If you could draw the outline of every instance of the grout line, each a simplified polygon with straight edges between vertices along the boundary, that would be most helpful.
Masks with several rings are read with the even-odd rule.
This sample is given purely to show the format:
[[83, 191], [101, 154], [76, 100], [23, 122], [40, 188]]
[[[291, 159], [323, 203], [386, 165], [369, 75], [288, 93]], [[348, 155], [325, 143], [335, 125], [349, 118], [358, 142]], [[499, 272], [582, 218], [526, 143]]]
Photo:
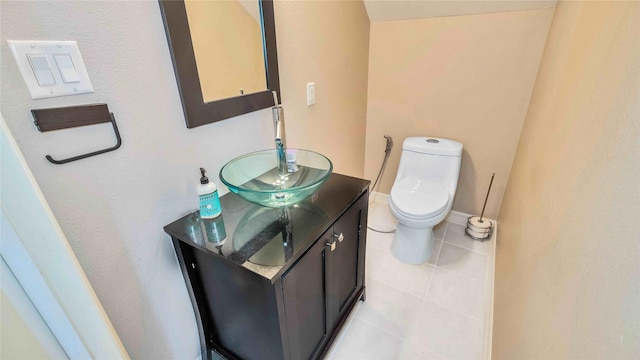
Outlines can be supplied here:
[[439, 248], [438, 246], [437, 252], [435, 255], [435, 260], [434, 258], [433, 263], [426, 263], [433, 266], [433, 267], [437, 267], [436, 266], [442, 247], [443, 241], [439, 240], [434, 240], [439, 243]]
[[[342, 328], [338, 337], [327, 354], [326, 359], [332, 359], [342, 343], [344, 338], [347, 334], [352, 322], [356, 318], [360, 308], [362, 305], [361, 303], [357, 303], [355, 310], [354, 308], [348, 317], [347, 322]], [[360, 301], [359, 299], [355, 301]]]
[[[437, 268], [441, 270], [462, 277], [472, 281], [483, 285], [483, 290], [481, 296], [482, 298], [486, 298], [487, 292], [487, 283], [458, 273], [441, 267]], [[448, 306], [427, 298], [425, 300], [445, 308], [447, 309], [477, 320], [482, 322], [483, 320], [472, 315], [467, 314], [461, 311], [451, 308]], [[486, 312], [483, 308], [483, 315], [486, 316]], [[486, 302], [484, 299], [483, 301], [486, 306]], [[434, 275], [435, 277], [435, 270]]]
[[[441, 307], [458, 314], [471, 319], [478, 321], [482, 324], [482, 321], [471, 316], [466, 315], [460, 312], [441, 305], [429, 300], [425, 299], [423, 302], [419, 312], [419, 314], [422, 314], [427, 303], [431, 303], [432, 304]], [[419, 347], [424, 349], [438, 356], [443, 359], [448, 359], [448, 357], [443, 355], [436, 350], [429, 347], [423, 345], [419, 345]], [[417, 327], [420, 322], [419, 321], [415, 321], [411, 329], [406, 333], [411, 334], [415, 332]], [[484, 328], [482, 328], [482, 335], [484, 338]], [[411, 338], [408, 339], [411, 341]], [[483, 348], [484, 350], [484, 343]]]
[[[434, 266], [430, 264], [426, 263], [421, 265], [417, 265], [405, 264], [396, 259], [395, 258], [391, 252], [389, 252], [387, 258], [385, 258], [385, 262], [382, 264], [385, 265], [389, 260], [392, 257], [397, 261], [404, 265], [413, 266], [415, 266], [416, 271], [428, 271], [428, 269], [420, 269], [422, 266], [429, 267], [433, 268]], [[394, 285], [385, 283], [384, 281], [378, 280], [379, 281], [388, 285], [394, 288], [395, 289], [402, 290], [397, 288]], [[407, 291], [401, 290], [405, 292]]]
[[369, 244], [366, 245], [369, 245], [377, 250], [378, 250], [382, 251], [386, 253], [390, 253], [391, 252], [387, 249], [383, 247], [378, 246]]
[[[376, 278], [382, 270], [384, 266], [384, 265], [387, 261], [388, 257], [391, 255], [390, 252], [385, 252], [383, 260], [382, 260], [378, 269], [375, 273], [376, 276], [372, 276], [371, 280], [373, 281], [377, 281]], [[381, 251], [383, 251], [382, 249]]]
[[408, 295], [415, 298], [420, 301], [425, 300], [421, 297], [416, 295], [401, 289], [395, 287], [381, 280], [372, 280], [391, 288], [404, 294], [404, 295]]
[[387, 253], [390, 253], [390, 247], [385, 247], [377, 245], [372, 244], [369, 240], [368, 238], [367, 241], [367, 245], [375, 248], [379, 250], [383, 251]]
[[[471, 248], [472, 247], [468, 247], [461, 245], [452, 243], [448, 241], [446, 241], [446, 233], [444, 238], [443, 236], [443, 241], [444, 241], [450, 244], [470, 250], [474, 252], [481, 253], [486, 255], [490, 252], [484, 253], [479, 251]], [[469, 237], [465, 234], [461, 234], [464, 238], [472, 242], [475, 242], [480, 240], [476, 240]], [[492, 240], [492, 238], [491, 238], [485, 243], [490, 243]], [[448, 230], [448, 226], [450, 223], [449, 221], [448, 223], [447, 228]], [[456, 225], [458, 224], [453, 224]]]
[[[426, 296], [426, 291], [424, 295], [417, 295], [406, 291], [397, 287], [393, 284], [388, 283], [380, 279], [374, 279], [374, 281], [377, 281], [396, 290], [413, 296], [419, 299], [419, 300], [423, 300]], [[427, 290], [430, 285], [431, 277], [432, 277], [435, 270], [431, 264], [427, 264], [427, 266], [429, 266], [433, 268], [434, 269], [431, 269], [432, 272], [429, 280], [429, 284], [427, 286]], [[387, 260], [388, 259], [385, 259], [385, 264]], [[424, 270], [420, 270], [418, 271], [422, 271]]]
[[358, 320], [361, 321], [366, 324], [376, 328], [384, 332], [385, 333], [394, 337], [401, 340], [408, 339], [407, 337], [403, 336], [401, 336], [388, 330], [384, 327], [369, 321], [362, 318], [358, 317]]
[[[457, 244], [452, 243], [446, 240], [448, 235], [452, 229], [449, 228], [451, 224], [460, 225], [449, 221], [445, 221], [445, 229], [441, 240], [433, 240], [441, 242], [433, 264], [429, 263], [425, 265], [430, 267], [432, 272], [429, 278], [427, 288], [423, 296], [419, 296], [408, 292], [384, 281], [379, 279], [385, 265], [389, 262], [392, 255], [390, 248], [371, 245], [376, 249], [384, 252], [385, 256], [377, 272], [370, 279], [370, 281], [376, 281], [404, 294], [412, 296], [419, 299], [418, 314], [422, 313], [428, 304], [438, 306], [469, 319], [477, 321], [482, 325], [484, 320], [462, 312], [428, 299], [428, 295], [432, 287], [435, 273], [439, 269], [481, 284], [484, 286], [484, 292], [483, 301], [486, 302], [486, 293], [489, 291], [487, 277], [489, 275], [487, 270], [483, 279], [477, 279], [457, 271], [448, 269], [441, 266], [437, 265], [443, 250], [444, 243], [475, 253], [483, 255], [489, 260], [489, 254], [485, 253]], [[420, 323], [419, 321], [413, 321], [409, 326], [403, 337], [393, 333], [383, 327], [361, 318], [357, 312], [353, 317], [361, 321], [397, 338], [404, 339], [411, 342], [417, 339], [417, 329]], [[431, 348], [420, 344], [419, 347], [434, 354], [444, 359], [448, 358]], [[353, 320], [351, 318], [344, 331], [348, 331]], [[336, 347], [340, 345], [344, 336], [342, 335]], [[485, 309], [482, 315], [486, 318], [488, 315]], [[486, 328], [482, 327], [482, 333], [483, 339]], [[417, 267], [416, 271], [424, 271]], [[332, 350], [332, 357], [336, 350]]]
[[442, 250], [442, 244], [444, 244], [445, 239], [449, 228], [449, 222], [446, 222], [446, 223], [443, 235], [441, 240], [439, 240], [443, 243], [441, 244], [440, 249], [437, 256], [435, 260], [435, 263], [437, 263], [437, 261]]
[[[420, 323], [419, 319], [415, 321], [414, 322], [411, 327], [407, 333], [411, 335], [416, 335], [417, 329]], [[443, 359], [446, 359], [447, 357], [442, 355], [437, 351], [432, 350], [430, 347], [423, 346], [421, 345], [420, 347], [424, 348], [429, 351], [433, 353]], [[424, 311], [425, 306], [428, 301], [429, 300], [423, 299], [417, 316], [422, 315]], [[409, 338], [409, 341], [411, 341], [411, 338]]]
[[443, 238], [443, 240], [445, 236], [446, 238], [446, 235], [449, 229], [450, 222], [448, 221], [446, 221], [445, 232], [444, 230]]
[[482, 279], [474, 278], [461, 272], [454, 270], [448, 269], [442, 266], [437, 265], [433, 266], [437, 269], [441, 269], [452, 273], [456, 275], [470, 279], [485, 285], [487, 285], [486, 272]]
[[472, 281], [477, 282], [486, 286], [488, 284], [487, 283], [486, 279], [479, 279], [471, 277], [470, 276], [460, 272], [445, 268], [446, 267], [439, 266], [435, 266], [436, 268], [453, 274], [467, 279]]
[[450, 245], [458, 247], [463, 249], [468, 250], [475, 253], [487, 256], [489, 255], [486, 253], [481, 252], [477, 250], [472, 249], [461, 245], [449, 242], [445, 240], [442, 241]]
[[425, 299], [425, 303], [428, 302], [435, 305], [439, 306], [453, 312], [471, 319], [478, 321], [482, 324], [482, 320], [473, 316], [466, 314], [463, 313], [457, 310], [456, 310], [444, 305], [442, 305], [431, 300]]
[[[445, 357], [425, 346], [421, 342], [417, 341], [419, 339], [409, 339], [409, 346], [417, 347], [418, 348], [423, 351], [425, 351], [433, 355], [428, 357], [423, 359], [438, 360], [449, 360], [449, 358]], [[450, 359], [453, 360], [455, 359]]]
[[[445, 241], [446, 236], [449, 230], [450, 222], [446, 221], [446, 225], [444, 233], [442, 240], [436, 240], [434, 237], [434, 241], [441, 241], [440, 247], [433, 263], [426, 263], [426, 265], [433, 267], [434, 273], [436, 268], [442, 269], [446, 271], [486, 285], [487, 283], [486, 279], [478, 279], [457, 271], [448, 269], [437, 264], [445, 243], [449, 245], [453, 246], [478, 254], [486, 256], [488, 259], [488, 254], [484, 253], [456, 244]], [[381, 267], [383, 266], [386, 261], [388, 256], [391, 255], [392, 257], [391, 251], [385, 247], [373, 245], [369, 241], [368, 244], [377, 249], [385, 252], [385, 258]], [[433, 272], [426, 290], [425, 298], [430, 288], [433, 276]], [[379, 281], [397, 290], [401, 290], [394, 286], [383, 281]], [[485, 278], [487, 276], [485, 273]]]
[[423, 300], [426, 300], [428, 296], [429, 292], [430, 288], [431, 290], [432, 281], [433, 283], [433, 278], [435, 273], [435, 269], [434, 269], [431, 274], [429, 281], [429, 283], [427, 287], [427, 289], [424, 295], [423, 296]]
[[[423, 300], [426, 300], [427, 298], [433, 282], [433, 278], [435, 274], [437, 266], [437, 262], [439, 257], [442, 250], [442, 247], [444, 243], [445, 242], [441, 241], [440, 246], [438, 250], [438, 255], [437, 253], [436, 258], [433, 265], [433, 270], [430, 277], [426, 292], [425, 292]], [[445, 230], [445, 235], [446, 233], [446, 228]]]

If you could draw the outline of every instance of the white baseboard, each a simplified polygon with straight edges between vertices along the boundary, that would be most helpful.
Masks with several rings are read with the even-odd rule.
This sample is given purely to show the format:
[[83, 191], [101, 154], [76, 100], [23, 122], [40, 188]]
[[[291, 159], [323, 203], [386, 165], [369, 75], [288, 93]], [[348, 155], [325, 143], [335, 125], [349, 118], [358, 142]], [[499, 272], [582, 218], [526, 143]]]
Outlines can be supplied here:
[[451, 223], [458, 224], [456, 225], [466, 226], [468, 218], [473, 215], [465, 213], [453, 210], [452, 209], [445, 220]]
[[389, 195], [384, 193], [373, 191], [370, 196], [370, 201], [376, 202], [377, 203], [386, 204], [388, 203]]
[[493, 245], [490, 253], [488, 259], [489, 264], [488, 265], [486, 301], [484, 325], [484, 359], [492, 359], [492, 344], [494, 304], [494, 295], [495, 267], [495, 263], [498, 228], [498, 224], [494, 220], [494, 225], [491, 236], [491, 241]]

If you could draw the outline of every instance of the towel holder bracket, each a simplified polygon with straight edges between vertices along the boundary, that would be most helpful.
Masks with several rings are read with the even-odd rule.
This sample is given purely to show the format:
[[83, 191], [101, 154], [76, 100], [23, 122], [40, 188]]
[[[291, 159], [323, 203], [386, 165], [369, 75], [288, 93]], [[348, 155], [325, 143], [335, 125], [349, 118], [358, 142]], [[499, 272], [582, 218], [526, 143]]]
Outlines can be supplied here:
[[89, 105], [31, 110], [34, 120], [36, 126], [40, 132], [44, 132], [82, 126], [106, 123], [111, 123], [115, 132], [116, 140], [116, 145], [112, 147], [68, 158], [60, 160], [56, 160], [50, 155], [45, 156], [47, 160], [54, 164], [59, 165], [97, 155], [112, 151], [118, 149], [122, 144], [122, 140], [116, 124], [114, 114], [109, 112], [107, 104], [92, 104]]

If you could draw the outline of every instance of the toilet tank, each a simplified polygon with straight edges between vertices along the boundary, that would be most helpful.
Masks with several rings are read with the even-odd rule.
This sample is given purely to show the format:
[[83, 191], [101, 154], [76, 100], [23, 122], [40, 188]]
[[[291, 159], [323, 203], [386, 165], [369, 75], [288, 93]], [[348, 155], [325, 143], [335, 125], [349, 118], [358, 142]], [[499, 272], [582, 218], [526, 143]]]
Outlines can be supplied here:
[[461, 162], [462, 148], [462, 144], [456, 141], [441, 138], [419, 137], [409, 137], [404, 140], [401, 158], [396, 179], [396, 183], [399, 179], [408, 178], [416, 178], [441, 184], [451, 191], [452, 195], [456, 192]]

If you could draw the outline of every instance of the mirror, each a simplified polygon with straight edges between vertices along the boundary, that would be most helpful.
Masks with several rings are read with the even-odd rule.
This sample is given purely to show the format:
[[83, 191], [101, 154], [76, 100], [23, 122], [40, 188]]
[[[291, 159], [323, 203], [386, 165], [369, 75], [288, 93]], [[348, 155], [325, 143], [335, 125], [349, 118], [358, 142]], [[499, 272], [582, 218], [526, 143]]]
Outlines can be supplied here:
[[273, 6], [272, 0], [190, 1], [161, 0], [159, 1], [186, 121], [187, 127], [192, 128], [236, 116], [273, 106], [272, 91], [276, 91], [280, 98]]
[[258, 0], [212, 1], [200, 1], [186, 0], [185, 5], [204, 102], [209, 102], [240, 95], [253, 93], [267, 90], [267, 85], [262, 36], [261, 18]]

